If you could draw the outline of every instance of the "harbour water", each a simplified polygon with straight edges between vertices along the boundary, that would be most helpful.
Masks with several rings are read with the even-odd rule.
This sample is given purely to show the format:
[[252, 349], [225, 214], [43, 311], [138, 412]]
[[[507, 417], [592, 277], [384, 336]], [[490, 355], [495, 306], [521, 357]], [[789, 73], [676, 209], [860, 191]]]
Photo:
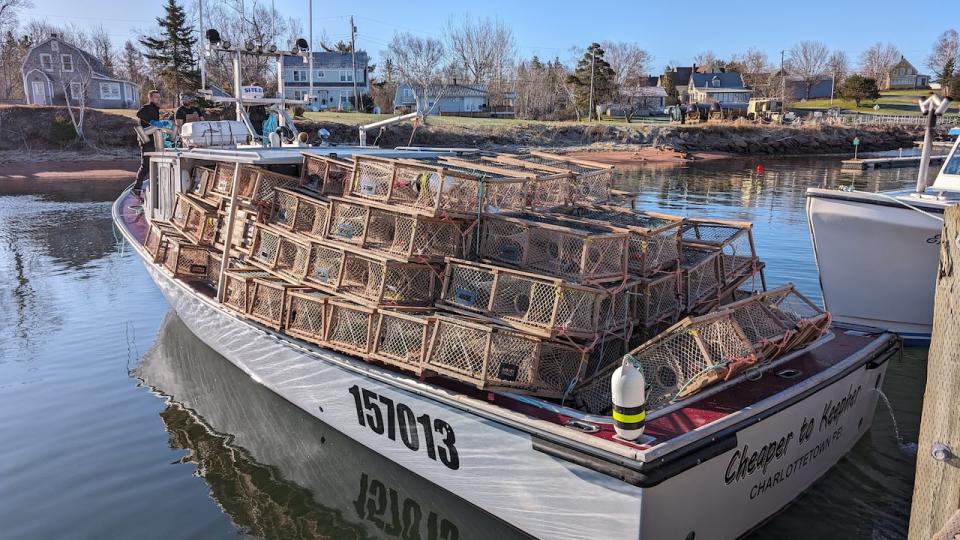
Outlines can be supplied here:
[[[0, 441], [0, 522], [4, 538], [314, 538], [408, 538], [441, 539], [511, 537], [517, 531], [359, 446], [255, 383], [197, 340], [169, 310], [138, 259], [118, 246], [110, 220], [110, 203], [125, 182], [23, 181], [0, 182]], [[852, 184], [859, 189], [890, 189], [914, 183], [914, 169], [882, 170], [852, 175], [840, 171], [839, 159], [764, 159], [764, 173], [756, 173], [757, 159], [704, 162], [684, 167], [648, 168], [621, 172], [619, 188], [638, 192], [636, 207], [680, 214], [753, 221], [757, 250], [766, 262], [769, 286], [791, 281], [812, 298], [820, 297], [804, 212], [804, 191], [807, 186]], [[927, 351], [911, 348], [890, 367], [883, 389], [890, 401], [902, 441], [898, 443], [892, 415], [880, 404], [872, 429], [840, 464], [789, 508], [752, 534], [752, 538], [902, 538], [906, 535]]]

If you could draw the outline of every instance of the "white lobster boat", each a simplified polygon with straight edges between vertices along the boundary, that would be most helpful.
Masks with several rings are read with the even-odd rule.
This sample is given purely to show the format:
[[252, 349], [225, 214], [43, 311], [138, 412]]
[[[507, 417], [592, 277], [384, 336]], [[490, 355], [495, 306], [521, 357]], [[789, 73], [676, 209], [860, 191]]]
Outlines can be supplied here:
[[[219, 163], [239, 163], [289, 171], [299, 166], [303, 153], [348, 159], [355, 154], [427, 159], [450, 151], [431, 149], [386, 150], [356, 147], [165, 150], [152, 156], [151, 181], [142, 210], [127, 191], [113, 204], [114, 221], [178, 316], [197, 337], [256, 381], [337, 431], [526, 534], [543, 539], [734, 538], [744, 535], [785, 507], [848, 453], [870, 426], [889, 359], [900, 349], [896, 335], [868, 328], [838, 325], [805, 347], [648, 413], [643, 438], [633, 442], [616, 437], [612, 417], [592, 415], [557, 401], [500, 390], [481, 390], [452, 379], [417, 377], [382, 364], [372, 363], [303, 341], [227, 310], [206, 287], [176, 278], [155, 261], [144, 245], [151, 221], [170, 217], [176, 194], [188, 190], [191, 168]], [[460, 536], [486, 536], [483, 531], [459, 530]]]

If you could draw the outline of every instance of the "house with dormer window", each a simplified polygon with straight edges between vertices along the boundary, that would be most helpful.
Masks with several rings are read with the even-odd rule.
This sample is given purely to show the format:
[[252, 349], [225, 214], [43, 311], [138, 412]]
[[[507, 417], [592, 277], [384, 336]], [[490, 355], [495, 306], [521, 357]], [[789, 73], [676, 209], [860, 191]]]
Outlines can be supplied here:
[[913, 89], [925, 89], [929, 87], [930, 81], [930, 76], [918, 73], [919, 71], [901, 55], [901, 60], [890, 69], [885, 78], [881, 83], [881, 90]]
[[745, 85], [740, 73], [726, 71], [728, 72], [696, 73], [691, 73], [688, 86], [689, 101], [693, 103], [748, 103], [752, 92]]
[[[313, 51], [312, 101], [308, 109], [315, 110], [340, 109], [352, 109], [355, 81], [357, 92], [362, 95], [368, 94], [369, 87], [368, 74], [368, 56], [366, 52], [358, 50], [355, 55], [356, 67], [354, 72], [354, 56], [348, 52], [326, 51]], [[307, 99], [311, 91], [310, 66], [301, 56], [285, 56], [283, 60], [283, 70], [282, 75], [285, 99]]]
[[135, 109], [139, 107], [139, 86], [132, 82], [110, 76], [101, 62], [95, 57], [54, 34], [29, 49], [21, 67], [21, 72], [27, 104], [44, 105], [70, 105], [110, 109]]

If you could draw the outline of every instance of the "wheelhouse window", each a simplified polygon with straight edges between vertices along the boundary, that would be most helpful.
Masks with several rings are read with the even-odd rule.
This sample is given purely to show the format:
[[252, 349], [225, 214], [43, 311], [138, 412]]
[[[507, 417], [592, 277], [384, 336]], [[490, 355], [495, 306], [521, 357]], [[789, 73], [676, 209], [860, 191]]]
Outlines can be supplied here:
[[99, 85], [101, 99], [108, 100], [121, 100], [121, 91], [119, 83], [111, 82], [101, 82]]
[[39, 57], [41, 69], [45, 71], [53, 71], [52, 54], [41, 53]]
[[63, 54], [60, 56], [62, 68], [63, 72], [74, 72], [74, 65], [72, 55], [68, 54]]

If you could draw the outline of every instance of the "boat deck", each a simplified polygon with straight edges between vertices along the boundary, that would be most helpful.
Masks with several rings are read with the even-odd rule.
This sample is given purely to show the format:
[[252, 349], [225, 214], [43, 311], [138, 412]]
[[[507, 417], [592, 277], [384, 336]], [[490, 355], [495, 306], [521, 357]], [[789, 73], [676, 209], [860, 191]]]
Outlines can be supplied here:
[[[818, 345], [792, 354], [776, 362], [773, 368], [756, 377], [742, 375], [728, 382], [708, 389], [683, 402], [649, 414], [643, 438], [638, 444], [617, 438], [610, 418], [590, 416], [566, 407], [532, 398], [486, 391], [442, 377], [427, 377], [423, 382], [433, 387], [460, 394], [532, 418], [560, 426], [579, 420], [593, 423], [600, 429], [592, 433], [571, 428], [565, 428], [583, 442], [585, 436], [594, 440], [594, 445], [610, 450], [612, 444], [622, 449], [616, 453], [643, 461], [650, 461], [685, 446], [689, 446], [691, 437], [701, 440], [732, 425], [784, 407], [800, 399], [818, 385], [812, 384], [803, 392], [783, 392], [814, 378], [822, 379], [825, 373], [854, 355], [866, 353], [870, 358], [887, 354], [896, 345], [896, 337], [882, 331], [850, 330], [834, 326], [831, 337], [820, 341]], [[119, 213], [129, 238], [142, 244], [148, 228], [147, 219], [134, 207], [138, 201], [128, 192], [118, 204], [123, 210]], [[851, 363], [849, 371], [833, 374], [837, 379], [864, 363]], [[196, 286], [197, 294], [210, 298], [210, 291]], [[245, 322], [266, 332], [276, 333], [252, 321]], [[302, 342], [304, 349], [318, 349], [312, 345]], [[388, 366], [381, 366], [384, 370], [401, 373]], [[283, 336], [287, 340], [298, 341], [288, 336]]]

